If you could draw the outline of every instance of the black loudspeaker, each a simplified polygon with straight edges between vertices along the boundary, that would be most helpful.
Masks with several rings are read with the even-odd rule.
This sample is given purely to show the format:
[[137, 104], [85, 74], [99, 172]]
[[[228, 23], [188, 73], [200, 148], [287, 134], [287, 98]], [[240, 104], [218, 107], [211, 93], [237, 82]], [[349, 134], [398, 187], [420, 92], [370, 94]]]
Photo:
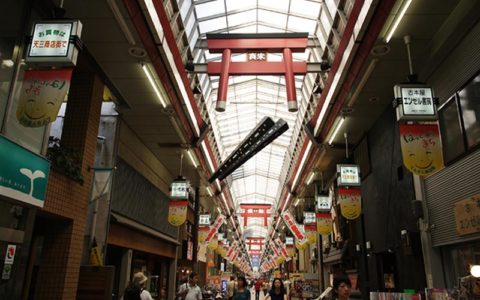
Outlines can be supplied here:
[[421, 200], [414, 200], [411, 203], [413, 217], [414, 216], [417, 220], [424, 217], [423, 207], [422, 202]]

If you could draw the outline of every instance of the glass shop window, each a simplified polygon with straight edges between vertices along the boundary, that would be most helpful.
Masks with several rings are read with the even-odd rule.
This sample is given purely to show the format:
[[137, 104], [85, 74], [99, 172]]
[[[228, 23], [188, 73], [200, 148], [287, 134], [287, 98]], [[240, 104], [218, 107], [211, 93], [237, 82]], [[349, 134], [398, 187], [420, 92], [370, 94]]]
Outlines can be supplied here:
[[465, 148], [463, 140], [462, 126], [461, 121], [458, 104], [457, 97], [453, 96], [442, 106], [438, 113], [439, 119], [439, 124], [442, 138], [443, 150], [444, 159], [446, 163], [450, 162], [465, 152]]
[[467, 145], [469, 148], [478, 145], [480, 142], [480, 75], [478, 75], [474, 78], [460, 91], [458, 93], [460, 104], [462, 110], [462, 114], [465, 132], [466, 133]]

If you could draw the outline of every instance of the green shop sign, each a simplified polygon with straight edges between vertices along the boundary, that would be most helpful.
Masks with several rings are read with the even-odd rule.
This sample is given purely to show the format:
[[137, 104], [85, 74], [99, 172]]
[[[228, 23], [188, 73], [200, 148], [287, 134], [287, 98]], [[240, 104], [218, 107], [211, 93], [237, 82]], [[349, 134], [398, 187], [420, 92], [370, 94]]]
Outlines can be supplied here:
[[47, 185], [50, 166], [50, 162], [43, 157], [31, 152], [0, 135], [0, 194], [17, 200], [37, 206], [43, 207]]

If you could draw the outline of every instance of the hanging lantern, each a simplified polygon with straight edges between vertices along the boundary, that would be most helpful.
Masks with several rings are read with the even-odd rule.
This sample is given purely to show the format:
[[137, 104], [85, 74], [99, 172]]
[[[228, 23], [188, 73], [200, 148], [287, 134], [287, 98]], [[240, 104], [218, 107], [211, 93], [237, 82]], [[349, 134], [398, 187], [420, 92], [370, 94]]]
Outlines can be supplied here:
[[317, 223], [317, 230], [318, 234], [325, 235], [327, 235], [331, 233], [333, 228], [333, 221], [331, 217], [331, 213], [329, 212], [318, 212], [316, 213]]
[[175, 226], [179, 226], [183, 224], [186, 220], [187, 216], [188, 205], [188, 201], [186, 200], [176, 200], [174, 201], [170, 201], [169, 206], [168, 222], [172, 225]]
[[201, 243], [205, 242], [208, 234], [210, 230], [210, 226], [200, 226], [198, 230], [198, 242]]
[[361, 213], [361, 192], [360, 188], [338, 188], [338, 194], [341, 212], [342, 216], [349, 220], [353, 220], [359, 217]]

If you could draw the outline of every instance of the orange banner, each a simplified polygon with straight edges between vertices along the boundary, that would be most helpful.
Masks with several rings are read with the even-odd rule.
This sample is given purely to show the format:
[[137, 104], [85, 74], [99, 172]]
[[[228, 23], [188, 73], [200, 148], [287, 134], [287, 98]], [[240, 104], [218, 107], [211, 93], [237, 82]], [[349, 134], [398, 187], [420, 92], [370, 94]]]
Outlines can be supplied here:
[[342, 216], [347, 219], [351, 220], [355, 219], [359, 217], [361, 213], [361, 192], [360, 188], [355, 188], [349, 187], [351, 188], [338, 188], [338, 197]]
[[44, 126], [56, 120], [60, 107], [68, 92], [73, 69], [57, 69], [55, 70], [26, 70], [24, 75], [19, 102], [16, 113], [19, 123], [26, 127], [39, 127]]
[[188, 201], [186, 200], [174, 200], [169, 202], [169, 208], [168, 221], [171, 225], [175, 226], [179, 226], [183, 224], [186, 220], [187, 216], [188, 205]]
[[422, 125], [424, 124], [416, 124], [412, 125], [408, 124], [400, 124], [400, 137], [403, 161], [406, 168], [414, 174], [421, 176], [427, 176], [432, 174], [443, 168], [443, 156], [438, 125], [434, 124]]
[[317, 226], [317, 230], [318, 234], [325, 235], [329, 235], [332, 231], [332, 229], [333, 221], [331, 217], [331, 213], [327, 212], [326, 213], [318, 212], [317, 214], [316, 212]]

